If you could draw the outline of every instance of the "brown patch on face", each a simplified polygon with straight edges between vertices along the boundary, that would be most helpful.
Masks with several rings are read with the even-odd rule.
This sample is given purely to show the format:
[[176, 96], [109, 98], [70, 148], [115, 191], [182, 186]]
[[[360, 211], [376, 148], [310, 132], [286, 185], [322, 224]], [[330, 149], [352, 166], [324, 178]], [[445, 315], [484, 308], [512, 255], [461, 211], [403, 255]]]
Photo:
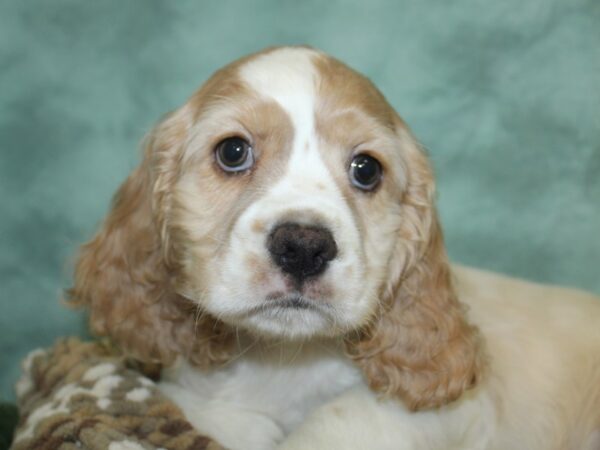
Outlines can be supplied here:
[[267, 282], [268, 279], [266, 269], [265, 271], [264, 263], [262, 259], [254, 255], [249, 255], [244, 260], [245, 265], [252, 274], [250, 282], [255, 285], [261, 285]]
[[260, 234], [264, 233], [266, 230], [266, 226], [264, 222], [260, 220], [256, 219], [257, 220], [254, 220], [251, 226], [251, 230], [255, 233]]
[[[385, 202], [398, 195], [399, 186], [394, 180], [402, 159], [397, 132], [398, 127], [405, 127], [404, 123], [377, 88], [368, 79], [334, 58], [324, 55], [320, 55], [312, 59], [319, 76], [317, 86], [317, 102], [315, 116], [316, 132], [322, 143], [320, 147], [322, 156], [351, 211], [361, 234], [372, 216], [364, 211], [365, 207], [374, 212], [385, 209]], [[354, 155], [364, 153], [376, 158], [383, 167], [383, 181], [376, 191], [366, 192], [354, 187], [349, 180], [349, 166]]]
[[[179, 247], [187, 253], [192, 249], [199, 253], [190, 259], [197, 261], [216, 261], [237, 219], [249, 205], [256, 201], [282, 174], [291, 150], [294, 132], [291, 120], [285, 111], [275, 102], [259, 96], [245, 84], [238, 74], [241, 63], [236, 62], [215, 74], [192, 98], [185, 107], [191, 112], [191, 133], [194, 137], [186, 149], [181, 168], [183, 172], [173, 203], [171, 225], [173, 232], [184, 245]], [[241, 137], [251, 145], [254, 157], [254, 165], [247, 171], [236, 173], [227, 173], [217, 165], [214, 154], [215, 148], [223, 139], [233, 136]], [[254, 223], [252, 230], [258, 233], [264, 230], [264, 224]], [[192, 278], [198, 279], [204, 270], [196, 267]]]

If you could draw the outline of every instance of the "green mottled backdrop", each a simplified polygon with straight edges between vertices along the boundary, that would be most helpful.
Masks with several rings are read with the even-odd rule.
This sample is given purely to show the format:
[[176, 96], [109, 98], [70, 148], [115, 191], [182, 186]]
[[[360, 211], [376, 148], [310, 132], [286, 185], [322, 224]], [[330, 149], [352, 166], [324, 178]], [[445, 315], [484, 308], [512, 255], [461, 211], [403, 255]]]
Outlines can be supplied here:
[[84, 332], [82, 318], [59, 305], [60, 290], [69, 285], [70, 260], [78, 244], [91, 235], [106, 209], [111, 194], [137, 161], [136, 144], [159, 116], [180, 104], [215, 69], [237, 57], [270, 45], [306, 43], [328, 51], [369, 76], [399, 110], [429, 150], [438, 175], [440, 208], [451, 256], [458, 261], [537, 280], [565, 284], [600, 292], [600, 4], [599, 0], [411, 1], [360, 0], [296, 1], [0, 0], [0, 398], [13, 399], [12, 385], [18, 374], [17, 363], [31, 348], [49, 345], [58, 336]]

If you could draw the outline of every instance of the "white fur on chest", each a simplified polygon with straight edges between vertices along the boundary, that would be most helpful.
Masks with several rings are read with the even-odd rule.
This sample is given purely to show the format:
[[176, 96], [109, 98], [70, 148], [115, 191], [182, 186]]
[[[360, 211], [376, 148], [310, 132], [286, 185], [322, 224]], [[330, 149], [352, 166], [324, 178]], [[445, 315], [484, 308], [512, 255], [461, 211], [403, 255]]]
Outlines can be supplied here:
[[199, 431], [217, 439], [220, 443], [233, 450], [240, 448], [267, 450], [272, 448], [301, 423], [310, 412], [350, 387], [360, 383], [361, 377], [358, 371], [338, 348], [318, 342], [307, 344], [260, 344], [250, 348], [240, 357], [223, 368], [206, 372], [200, 371], [181, 359], [174, 367], [164, 370], [159, 388], [183, 410], [187, 418]]

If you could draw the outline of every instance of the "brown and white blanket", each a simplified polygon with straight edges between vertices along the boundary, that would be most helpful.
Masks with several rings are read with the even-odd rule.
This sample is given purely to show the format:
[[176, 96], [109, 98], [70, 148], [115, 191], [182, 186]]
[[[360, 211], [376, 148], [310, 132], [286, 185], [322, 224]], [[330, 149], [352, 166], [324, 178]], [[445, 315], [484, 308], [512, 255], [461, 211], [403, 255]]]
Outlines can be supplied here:
[[70, 450], [139, 450], [162, 449], [185, 450], [216, 450], [224, 448], [213, 440], [196, 432], [184, 417], [180, 409], [162, 394], [151, 379], [154, 368], [140, 366], [126, 358], [108, 342], [83, 342], [76, 338], [69, 338], [58, 341], [51, 349], [34, 351], [24, 360], [22, 377], [17, 384], [17, 400], [21, 418], [16, 431], [12, 450], [49, 450], [53, 449]]

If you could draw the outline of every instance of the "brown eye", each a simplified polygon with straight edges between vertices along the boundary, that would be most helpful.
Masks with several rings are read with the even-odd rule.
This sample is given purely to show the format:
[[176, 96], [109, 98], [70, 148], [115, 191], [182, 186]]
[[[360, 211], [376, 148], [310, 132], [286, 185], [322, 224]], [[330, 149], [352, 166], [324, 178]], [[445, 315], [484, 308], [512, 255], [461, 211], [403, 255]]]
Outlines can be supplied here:
[[370, 191], [374, 189], [379, 183], [382, 177], [382, 170], [381, 165], [377, 159], [365, 154], [359, 154], [354, 157], [350, 165], [349, 174], [350, 180], [353, 185], [361, 190]]
[[218, 144], [215, 149], [215, 156], [220, 168], [227, 172], [240, 172], [248, 169], [254, 165], [254, 157], [251, 145], [244, 139], [238, 137], [226, 138]]

